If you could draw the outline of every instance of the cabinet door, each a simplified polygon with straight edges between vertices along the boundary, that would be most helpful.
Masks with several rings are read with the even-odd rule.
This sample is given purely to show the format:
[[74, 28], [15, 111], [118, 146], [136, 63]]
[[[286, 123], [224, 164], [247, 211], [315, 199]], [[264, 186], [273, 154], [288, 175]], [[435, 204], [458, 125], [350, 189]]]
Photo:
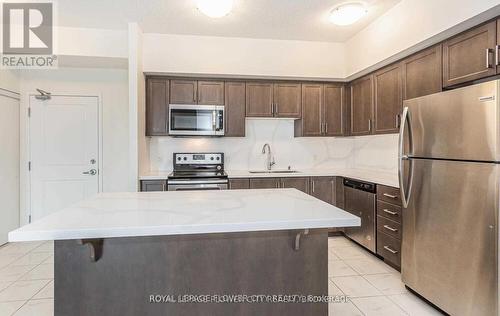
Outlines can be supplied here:
[[319, 199], [328, 203], [333, 204], [334, 198], [334, 177], [311, 177], [311, 195]]
[[169, 81], [164, 79], [147, 79], [146, 108], [146, 136], [164, 136], [168, 135], [168, 116], [169, 94]]
[[343, 209], [344, 209], [345, 205], [344, 200], [344, 189], [343, 178], [341, 177], [335, 177], [335, 200], [333, 204], [337, 207]]
[[197, 87], [198, 99], [197, 97], [198, 104], [207, 105], [224, 105], [224, 81], [198, 81]]
[[399, 117], [402, 110], [402, 96], [401, 73], [401, 68], [399, 63], [385, 68], [379, 71], [374, 74], [375, 100], [375, 111], [374, 109], [375, 117], [374, 121], [375, 125], [374, 131], [376, 134], [393, 133], [397, 133], [399, 125]]
[[225, 136], [236, 137], [245, 137], [245, 98], [245, 82], [225, 82]]
[[167, 181], [165, 180], [142, 180], [141, 183], [141, 192], [149, 192], [162, 191], [166, 191], [167, 189], [166, 190]]
[[171, 80], [170, 85], [170, 104], [197, 104], [197, 81], [193, 80]]
[[319, 84], [302, 84], [302, 120], [295, 120], [295, 136], [321, 136], [323, 129], [322, 119], [323, 113], [322, 114], [323, 103], [323, 85]]
[[273, 83], [250, 82], [246, 82], [246, 116], [251, 117], [273, 117]]
[[303, 192], [309, 194], [309, 178], [305, 177], [290, 177], [288, 178], [281, 178], [281, 187], [284, 188], [294, 188]]
[[439, 44], [407, 58], [401, 62], [402, 70], [403, 100], [406, 100], [439, 92], [442, 92], [442, 46]]
[[275, 109], [274, 116], [278, 117], [293, 118], [301, 118], [301, 83], [274, 83], [274, 93], [273, 98]]
[[249, 179], [230, 179], [229, 182], [229, 189], [233, 190], [238, 189], [249, 189], [250, 187], [250, 183]]
[[265, 189], [278, 188], [279, 186], [279, 179], [275, 178], [254, 178], [250, 179], [250, 189]]
[[344, 88], [342, 85], [324, 84], [324, 100], [323, 104], [324, 112], [324, 134], [328, 136], [342, 136], [344, 128], [343, 125], [343, 110]]
[[351, 102], [351, 135], [355, 136], [360, 135], [367, 135], [372, 133], [373, 105], [373, 77], [371, 75], [359, 79], [351, 83], [350, 91], [351, 90], [350, 96]]
[[496, 74], [496, 70], [494, 58], [494, 50], [496, 43], [496, 21], [494, 21], [470, 30], [448, 40], [443, 43], [443, 83], [445, 87], [494, 75]]

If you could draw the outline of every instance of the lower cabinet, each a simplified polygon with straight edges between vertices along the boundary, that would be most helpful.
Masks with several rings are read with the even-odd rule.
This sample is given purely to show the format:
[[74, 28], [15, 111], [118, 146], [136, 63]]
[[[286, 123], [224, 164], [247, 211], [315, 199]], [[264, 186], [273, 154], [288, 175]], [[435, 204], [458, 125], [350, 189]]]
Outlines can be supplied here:
[[141, 180], [140, 184], [140, 188], [141, 192], [148, 192], [163, 191], [167, 191], [167, 180]]
[[261, 189], [282, 188], [295, 188], [306, 193], [309, 193], [309, 177], [288, 177], [286, 178], [251, 178], [249, 181], [249, 185], [250, 189]]
[[230, 190], [243, 189], [250, 189], [250, 182], [248, 178], [244, 178], [242, 179], [230, 179], [229, 182], [229, 188]]
[[400, 270], [401, 264], [402, 225], [402, 211], [401, 200], [399, 196], [399, 189], [381, 185], [377, 185], [377, 245], [376, 250], [378, 255], [384, 258], [384, 261], [396, 268]]
[[265, 189], [278, 188], [279, 186], [279, 179], [277, 178], [251, 178], [250, 181], [250, 189]]
[[309, 178], [307, 177], [290, 177], [286, 178], [281, 178], [280, 181], [280, 187], [285, 188], [294, 188], [303, 192], [309, 194], [310, 190], [309, 189]]
[[334, 205], [335, 197], [335, 177], [311, 177], [311, 195], [321, 200]]

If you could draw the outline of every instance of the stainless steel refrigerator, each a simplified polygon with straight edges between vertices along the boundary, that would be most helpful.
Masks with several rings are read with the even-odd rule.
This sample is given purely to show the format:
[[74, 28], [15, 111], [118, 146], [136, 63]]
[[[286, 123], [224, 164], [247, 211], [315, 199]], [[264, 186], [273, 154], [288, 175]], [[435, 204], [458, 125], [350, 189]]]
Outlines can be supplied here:
[[399, 177], [403, 207], [402, 280], [410, 288], [446, 312], [452, 315], [499, 315], [499, 265], [498, 260], [499, 228], [500, 130], [500, 81], [492, 81], [405, 101], [400, 132], [399, 151]]

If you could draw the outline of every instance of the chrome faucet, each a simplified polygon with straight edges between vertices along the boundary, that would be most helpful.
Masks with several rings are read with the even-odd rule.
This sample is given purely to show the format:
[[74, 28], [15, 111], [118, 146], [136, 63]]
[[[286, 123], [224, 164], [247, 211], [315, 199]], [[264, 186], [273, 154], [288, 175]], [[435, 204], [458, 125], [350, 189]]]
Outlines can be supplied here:
[[262, 150], [262, 154], [266, 154], [266, 147], [267, 149], [267, 160], [266, 167], [267, 165], [267, 170], [271, 170], [272, 166], [276, 164], [274, 158], [274, 156], [272, 156], [271, 148], [269, 144], [267, 143], [263, 146]]

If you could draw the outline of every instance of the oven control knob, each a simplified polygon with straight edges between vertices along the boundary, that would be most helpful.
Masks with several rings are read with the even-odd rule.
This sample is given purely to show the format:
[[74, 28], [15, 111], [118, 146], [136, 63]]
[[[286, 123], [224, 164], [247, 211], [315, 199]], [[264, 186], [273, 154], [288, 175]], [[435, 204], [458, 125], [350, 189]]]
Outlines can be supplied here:
[[177, 160], [180, 161], [181, 159], [181, 157], [178, 157]]
[[186, 161], [187, 159], [187, 157], [184, 157], [183, 160]]
[[214, 159], [214, 157], [209, 158], [213, 161]]
[[220, 159], [220, 157], [215, 158], [219, 161]]
[[217, 170], [221, 170], [222, 168], [219, 164], [216, 168]]

